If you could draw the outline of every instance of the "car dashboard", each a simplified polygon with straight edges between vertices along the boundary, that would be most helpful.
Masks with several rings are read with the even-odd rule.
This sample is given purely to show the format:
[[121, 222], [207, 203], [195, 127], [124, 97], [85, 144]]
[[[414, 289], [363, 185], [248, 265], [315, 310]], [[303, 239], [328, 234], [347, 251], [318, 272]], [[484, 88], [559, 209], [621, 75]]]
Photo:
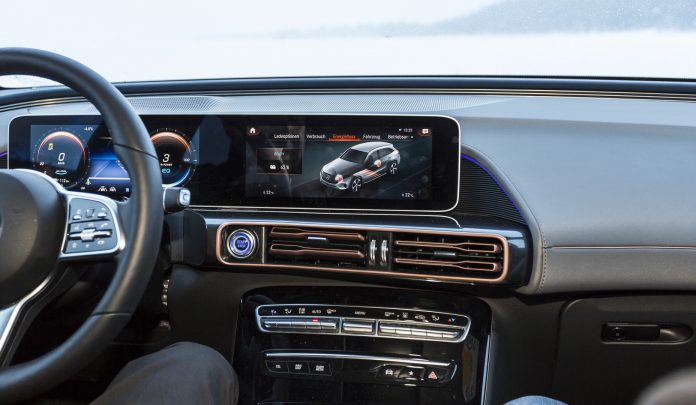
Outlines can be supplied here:
[[[386, 403], [500, 403], [519, 395], [543, 392], [590, 403], [594, 400], [577, 388], [576, 381], [594, 381], [597, 364], [605, 379], [597, 388], [602, 399], [612, 398], [612, 384], [628, 384], [625, 401], [661, 369], [631, 377], [611, 375], [608, 365], [631, 356], [602, 330], [614, 322], [654, 322], [692, 327], [693, 320], [661, 315], [673, 307], [651, 293], [695, 288], [692, 265], [696, 253], [696, 217], [692, 208], [696, 185], [692, 180], [696, 119], [690, 94], [623, 89], [570, 90], [565, 82], [539, 84], [523, 80], [443, 83], [422, 78], [395, 83], [377, 78], [362, 84], [346, 79], [307, 81], [300, 87], [281, 88], [272, 82], [192, 82], [189, 88], [157, 84], [121, 86], [151, 134], [165, 187], [190, 189], [191, 207], [165, 218], [166, 261], [157, 293], [171, 323], [170, 339], [199, 341], [214, 347], [230, 359], [242, 382], [241, 403], [367, 403], [379, 397]], [[56, 96], [50, 88], [44, 96], [6, 102], [0, 111], [0, 166], [39, 170], [69, 189], [125, 199], [130, 192], [128, 175], [114, 154], [110, 135], [92, 104], [66, 94]], [[612, 312], [612, 305], [629, 305], [635, 292], [659, 305], [642, 313]], [[665, 345], [651, 341], [658, 354], [687, 352], [692, 345], [687, 339]], [[657, 366], [674, 367], [674, 362], [661, 356]], [[602, 351], [605, 360], [592, 360], [593, 350]], [[620, 304], [602, 294], [617, 294]], [[577, 376], [560, 370], [580, 369]], [[579, 79], [575, 86], [593, 86]]]

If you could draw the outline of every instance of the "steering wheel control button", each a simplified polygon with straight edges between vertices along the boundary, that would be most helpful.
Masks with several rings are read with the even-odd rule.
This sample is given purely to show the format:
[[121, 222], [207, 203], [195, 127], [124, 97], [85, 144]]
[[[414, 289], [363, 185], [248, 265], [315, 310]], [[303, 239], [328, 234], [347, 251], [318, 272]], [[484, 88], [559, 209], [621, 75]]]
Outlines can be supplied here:
[[70, 218], [74, 221], [87, 221], [94, 220], [95, 216], [98, 219], [110, 219], [109, 210], [106, 205], [98, 201], [89, 200], [85, 198], [73, 198], [70, 202]]
[[248, 230], [240, 229], [229, 235], [227, 242], [227, 247], [228, 251], [234, 258], [242, 260], [250, 258], [255, 253], [257, 242], [256, 236]]
[[75, 255], [93, 253], [107, 252], [116, 249], [118, 243], [117, 236], [115, 232], [115, 224], [112, 219], [110, 210], [104, 203], [86, 198], [71, 198], [69, 210], [71, 219], [68, 224], [68, 232], [63, 252], [67, 255]]

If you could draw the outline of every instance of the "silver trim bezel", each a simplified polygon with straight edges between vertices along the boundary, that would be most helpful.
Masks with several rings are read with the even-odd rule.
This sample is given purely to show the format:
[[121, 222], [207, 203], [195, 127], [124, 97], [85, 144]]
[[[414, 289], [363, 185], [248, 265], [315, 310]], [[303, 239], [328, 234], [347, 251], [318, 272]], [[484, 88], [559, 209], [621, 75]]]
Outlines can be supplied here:
[[[2, 326], [2, 332], [0, 336], [0, 353], [4, 355], [6, 346], [9, 340], [10, 335], [14, 329], [14, 327], [25, 305], [34, 299], [39, 296], [39, 294], [45, 290], [53, 278], [53, 274], [51, 274], [37, 287], [15, 304], [0, 310], [0, 317], [5, 318], [3, 317], [7, 316], [6, 320]], [[9, 315], [5, 315], [8, 311]]]
[[312, 352], [264, 352], [265, 359], [294, 358], [306, 358], [329, 359], [343, 359], [381, 362], [405, 364], [421, 366], [443, 367], [448, 368], [452, 366], [452, 362], [439, 362], [417, 357], [405, 357], [389, 356], [369, 355], [346, 353]]

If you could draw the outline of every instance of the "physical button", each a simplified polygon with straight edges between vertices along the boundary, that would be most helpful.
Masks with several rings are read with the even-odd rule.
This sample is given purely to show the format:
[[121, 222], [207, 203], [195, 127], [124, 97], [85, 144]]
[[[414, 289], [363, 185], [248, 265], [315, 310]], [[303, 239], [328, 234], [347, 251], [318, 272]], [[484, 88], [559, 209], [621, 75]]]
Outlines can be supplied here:
[[408, 367], [403, 367], [399, 374], [398, 379], [402, 380], [415, 381], [419, 381], [423, 376], [424, 371], [422, 368]]
[[323, 320], [319, 323], [321, 324], [321, 329], [324, 331], [337, 331], [338, 329], [337, 325], [339, 321], [335, 320]]
[[227, 240], [227, 249], [232, 256], [237, 259], [246, 259], [250, 257], [255, 253], [257, 240], [256, 241], [256, 236], [249, 231], [240, 228], [230, 235]]
[[393, 326], [384, 325], [380, 324], [379, 329], [379, 334], [382, 335], [395, 335], [396, 333], [396, 328]]
[[321, 330], [321, 322], [317, 319], [313, 319], [310, 321], [305, 322], [305, 325], [307, 329], [312, 330]]
[[289, 371], [290, 373], [299, 374], [308, 374], [309, 372], [309, 367], [307, 362], [288, 362], [289, 367]]
[[443, 381], [448, 377], [449, 371], [446, 369], [434, 367], [429, 368], [425, 369], [424, 377], [426, 381], [435, 382]]
[[281, 373], [287, 373], [288, 371], [288, 366], [286, 362], [284, 361], [266, 361], [266, 365], [269, 371]]
[[386, 365], [382, 367], [381, 367], [378, 373], [378, 377], [385, 379], [397, 379], [403, 367], [401, 366], [390, 365]]
[[343, 332], [353, 334], [365, 334], [372, 335], [374, 332], [374, 322], [372, 321], [346, 320], [344, 320], [343, 325]]
[[309, 369], [311, 374], [322, 375], [331, 375], [331, 369], [330, 364], [329, 364], [325, 362], [309, 362]]
[[411, 335], [415, 337], [427, 337], [427, 331], [424, 329], [416, 328], [412, 328], [411, 331]]

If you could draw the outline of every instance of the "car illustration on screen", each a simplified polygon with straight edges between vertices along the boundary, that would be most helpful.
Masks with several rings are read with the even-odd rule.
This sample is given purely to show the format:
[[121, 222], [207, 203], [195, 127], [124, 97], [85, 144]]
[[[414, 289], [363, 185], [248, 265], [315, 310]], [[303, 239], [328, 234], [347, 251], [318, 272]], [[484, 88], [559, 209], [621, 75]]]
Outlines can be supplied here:
[[365, 142], [349, 148], [338, 157], [323, 167], [320, 174], [320, 181], [324, 186], [340, 190], [349, 190], [354, 193], [359, 192], [363, 185], [388, 174], [392, 175], [396, 174], [401, 159], [399, 151], [390, 143], [384, 142]]

